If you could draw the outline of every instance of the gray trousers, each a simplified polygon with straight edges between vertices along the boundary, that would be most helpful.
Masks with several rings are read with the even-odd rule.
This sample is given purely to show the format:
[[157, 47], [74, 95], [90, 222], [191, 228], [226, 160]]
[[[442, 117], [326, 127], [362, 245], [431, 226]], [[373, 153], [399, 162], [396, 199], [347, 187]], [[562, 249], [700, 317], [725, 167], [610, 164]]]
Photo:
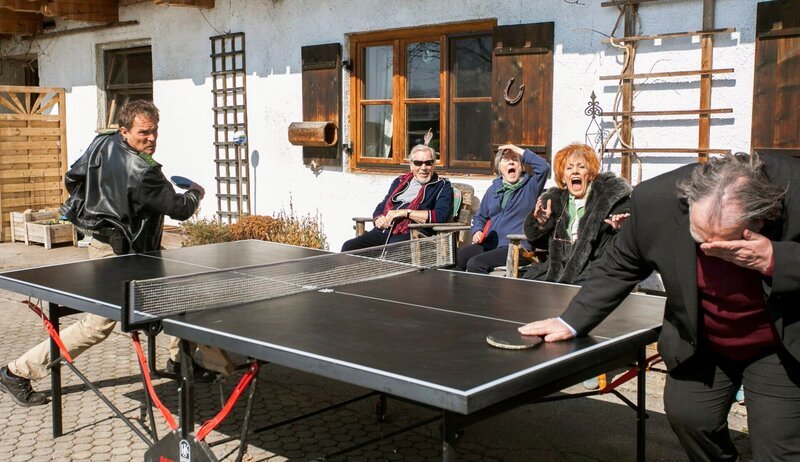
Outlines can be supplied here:
[[665, 411], [672, 428], [692, 461], [713, 461], [736, 460], [738, 455], [729, 433], [727, 418], [739, 387], [744, 384], [745, 400], [749, 432], [755, 461], [783, 461], [800, 460], [800, 364], [781, 348], [778, 352], [751, 361], [735, 361], [710, 353], [700, 353], [668, 374], [664, 394]]

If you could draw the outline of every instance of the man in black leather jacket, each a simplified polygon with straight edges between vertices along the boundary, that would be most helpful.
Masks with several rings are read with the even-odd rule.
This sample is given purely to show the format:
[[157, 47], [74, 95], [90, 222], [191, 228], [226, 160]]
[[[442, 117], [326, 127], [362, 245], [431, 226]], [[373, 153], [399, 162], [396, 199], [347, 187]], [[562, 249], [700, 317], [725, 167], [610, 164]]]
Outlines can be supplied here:
[[[161, 167], [152, 157], [156, 149], [159, 117], [158, 110], [152, 103], [144, 101], [132, 101], [121, 108], [119, 119], [120, 130], [98, 135], [87, 150], [65, 175], [65, 185], [71, 196], [61, 211], [78, 227], [93, 235], [89, 250], [89, 258], [99, 258], [117, 254], [152, 251], [160, 247], [164, 215], [180, 220], [185, 220], [195, 213], [204, 194], [203, 188], [193, 183], [185, 193], [177, 194], [161, 171]], [[33, 406], [46, 404], [46, 394], [33, 391], [29, 381], [45, 377], [49, 372], [47, 366], [50, 362], [49, 341], [45, 340], [0, 370], [0, 390], [5, 391], [20, 405]], [[87, 312], [82, 319], [62, 331], [61, 338], [73, 359], [91, 346], [104, 340], [115, 327], [116, 322]]]

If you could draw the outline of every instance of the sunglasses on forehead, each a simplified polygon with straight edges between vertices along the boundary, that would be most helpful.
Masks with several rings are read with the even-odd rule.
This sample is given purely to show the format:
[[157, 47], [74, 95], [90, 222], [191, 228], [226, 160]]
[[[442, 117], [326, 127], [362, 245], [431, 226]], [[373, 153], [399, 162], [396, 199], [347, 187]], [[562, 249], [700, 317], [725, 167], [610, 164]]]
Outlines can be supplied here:
[[413, 160], [412, 162], [415, 166], [419, 167], [423, 165], [427, 166], [431, 166], [433, 165], [435, 161], [433, 160], [426, 160], [422, 161], [418, 160]]

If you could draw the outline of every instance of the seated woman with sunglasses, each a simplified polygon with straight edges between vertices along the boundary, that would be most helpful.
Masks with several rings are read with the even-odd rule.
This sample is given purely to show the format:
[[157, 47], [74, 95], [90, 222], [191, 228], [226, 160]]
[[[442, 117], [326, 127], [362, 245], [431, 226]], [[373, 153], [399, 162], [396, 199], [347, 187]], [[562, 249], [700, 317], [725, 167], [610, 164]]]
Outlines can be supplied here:
[[435, 172], [435, 151], [430, 147], [421, 143], [413, 147], [409, 155], [410, 172], [396, 178], [390, 186], [388, 193], [378, 205], [373, 213], [374, 228], [365, 234], [349, 240], [343, 244], [342, 251], [347, 251], [388, 244], [410, 239], [409, 223], [440, 223], [449, 221], [453, 211], [453, 190], [449, 181], [438, 176]]
[[473, 244], [460, 248], [457, 253], [456, 270], [487, 274], [496, 267], [505, 265], [509, 242], [506, 237], [510, 234], [519, 234], [522, 230], [524, 221], [536, 200], [543, 190], [551, 168], [545, 160], [528, 150], [510, 144], [500, 146], [495, 157], [495, 169], [499, 176], [492, 183], [483, 197], [479, 209], [472, 222]]
[[598, 156], [591, 147], [583, 144], [572, 144], [562, 149], [556, 154], [554, 162], [555, 179], [557, 186], [549, 189], [539, 197], [532, 213], [526, 218], [524, 230], [529, 243], [534, 247], [548, 250], [547, 261], [533, 264], [525, 274], [524, 278], [571, 284], [581, 284], [589, 275], [592, 263], [600, 257], [629, 214], [629, 199], [632, 189], [628, 182], [612, 172], [599, 172], [600, 166]]

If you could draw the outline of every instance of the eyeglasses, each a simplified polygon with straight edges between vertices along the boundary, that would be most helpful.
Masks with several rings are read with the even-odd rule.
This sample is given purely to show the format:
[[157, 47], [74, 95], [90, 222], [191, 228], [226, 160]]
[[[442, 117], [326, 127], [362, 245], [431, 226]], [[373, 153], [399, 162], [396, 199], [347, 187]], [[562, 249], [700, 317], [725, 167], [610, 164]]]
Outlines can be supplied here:
[[413, 160], [412, 162], [414, 166], [420, 167], [423, 165], [427, 166], [431, 166], [433, 165], [435, 161], [433, 160], [426, 160], [422, 161], [418, 160]]
[[571, 237], [571, 230], [569, 228], [566, 232], [570, 235], [567, 239], [557, 237], [560, 227], [562, 220], [566, 215], [566, 219], [569, 220], [569, 216], [567, 212], [567, 207], [564, 207], [560, 215], [554, 224], [553, 233], [551, 237], [553, 241], [559, 242], [563, 242], [571, 245], [574, 241]]

